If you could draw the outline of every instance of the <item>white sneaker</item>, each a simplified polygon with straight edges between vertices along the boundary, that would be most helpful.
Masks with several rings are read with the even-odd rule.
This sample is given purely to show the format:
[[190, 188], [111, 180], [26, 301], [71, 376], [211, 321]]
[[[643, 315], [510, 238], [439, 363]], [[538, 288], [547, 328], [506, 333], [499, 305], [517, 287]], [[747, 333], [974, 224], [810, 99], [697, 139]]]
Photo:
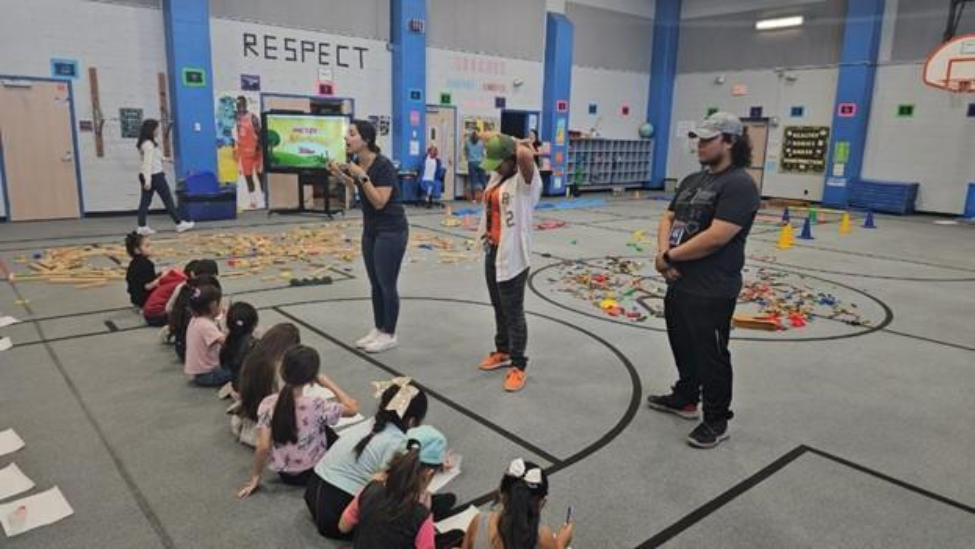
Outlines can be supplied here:
[[141, 226], [136, 229], [136, 233], [144, 236], [151, 235], [156, 233], [156, 231], [148, 226]]
[[380, 335], [373, 341], [367, 345], [364, 349], [367, 353], [381, 353], [396, 347], [398, 344], [396, 336], [384, 333], [380, 333]]
[[360, 349], [364, 349], [376, 339], [381, 333], [378, 329], [374, 328], [366, 335], [355, 342], [355, 347]]
[[196, 222], [190, 221], [181, 221], [176, 227], [176, 233], [180, 233], [188, 231], [194, 228]]

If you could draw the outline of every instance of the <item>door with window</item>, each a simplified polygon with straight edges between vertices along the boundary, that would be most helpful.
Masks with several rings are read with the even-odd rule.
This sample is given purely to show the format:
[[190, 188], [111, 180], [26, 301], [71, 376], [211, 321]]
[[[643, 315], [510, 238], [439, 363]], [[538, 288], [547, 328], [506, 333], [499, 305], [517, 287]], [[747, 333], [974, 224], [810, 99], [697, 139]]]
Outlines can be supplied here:
[[427, 146], [432, 145], [437, 147], [441, 164], [445, 171], [443, 196], [443, 200], [451, 200], [458, 195], [455, 188], [456, 170], [455, 162], [457, 141], [456, 128], [456, 110], [452, 108], [433, 107], [428, 106], [426, 114], [427, 134]]
[[0, 79], [0, 151], [4, 173], [3, 182], [6, 188], [8, 219], [16, 221], [80, 218], [81, 210], [72, 123], [70, 88], [67, 83], [55, 81], [20, 80], [13, 78]]
[[762, 192], [765, 168], [766, 153], [768, 144], [769, 123], [768, 119], [763, 118], [761, 119], [746, 119], [742, 120], [743, 123], [751, 140], [753, 150], [751, 167], [746, 170], [752, 175], [761, 195]]

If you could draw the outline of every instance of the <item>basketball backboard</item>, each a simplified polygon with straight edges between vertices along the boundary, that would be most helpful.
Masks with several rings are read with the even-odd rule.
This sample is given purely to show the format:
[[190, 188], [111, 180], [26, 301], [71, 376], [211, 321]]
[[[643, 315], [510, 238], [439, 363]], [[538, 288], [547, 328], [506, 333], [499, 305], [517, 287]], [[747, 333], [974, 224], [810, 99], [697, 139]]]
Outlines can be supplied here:
[[975, 33], [955, 38], [941, 45], [930, 54], [924, 66], [922, 77], [926, 84], [937, 88], [959, 93], [970, 93], [975, 92]]

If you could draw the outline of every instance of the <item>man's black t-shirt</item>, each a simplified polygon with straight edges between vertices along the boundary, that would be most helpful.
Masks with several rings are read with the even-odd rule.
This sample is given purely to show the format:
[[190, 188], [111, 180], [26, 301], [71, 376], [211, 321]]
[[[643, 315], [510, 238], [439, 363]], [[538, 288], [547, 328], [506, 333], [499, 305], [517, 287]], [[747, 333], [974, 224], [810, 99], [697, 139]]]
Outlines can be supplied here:
[[743, 227], [733, 239], [715, 253], [700, 259], [675, 264], [682, 276], [672, 285], [677, 290], [706, 297], [725, 298], [737, 298], [742, 286], [742, 270], [745, 259], [745, 243], [760, 205], [760, 195], [752, 178], [744, 169], [733, 167], [714, 175], [705, 170], [687, 177], [681, 182], [669, 207], [675, 214], [670, 240], [671, 247], [675, 247], [690, 240], [710, 227], [714, 218]]
[[367, 198], [360, 192], [365, 232], [370, 233], [390, 231], [406, 231], [408, 227], [405, 211], [400, 198], [397, 172], [395, 167], [390, 159], [378, 154], [366, 174], [376, 188], [391, 187], [392, 193], [385, 207], [381, 210], [377, 210]]

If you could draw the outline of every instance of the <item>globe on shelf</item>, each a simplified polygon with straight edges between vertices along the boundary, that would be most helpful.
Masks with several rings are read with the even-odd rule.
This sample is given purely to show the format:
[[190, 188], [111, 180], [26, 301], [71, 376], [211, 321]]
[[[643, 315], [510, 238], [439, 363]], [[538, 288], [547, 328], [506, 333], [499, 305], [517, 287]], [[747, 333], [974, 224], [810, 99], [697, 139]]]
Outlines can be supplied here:
[[652, 124], [648, 122], [640, 126], [639, 130], [639, 134], [641, 138], [648, 139], [653, 137], [654, 132], [654, 128]]

